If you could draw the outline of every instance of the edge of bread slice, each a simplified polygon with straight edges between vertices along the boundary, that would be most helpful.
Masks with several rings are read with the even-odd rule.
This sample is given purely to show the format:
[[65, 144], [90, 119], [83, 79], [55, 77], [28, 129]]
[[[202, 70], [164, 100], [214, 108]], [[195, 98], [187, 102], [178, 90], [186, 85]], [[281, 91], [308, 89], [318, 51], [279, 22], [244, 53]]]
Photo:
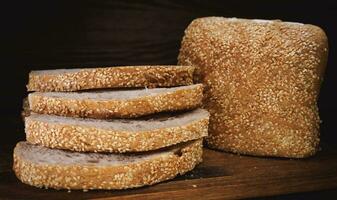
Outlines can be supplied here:
[[29, 144], [28, 142], [19, 142], [14, 149], [14, 158], [13, 169], [16, 175], [22, 182], [33, 186], [40, 187], [60, 189], [81, 189], [85, 190], [94, 189], [122, 189], [139, 187], [153, 184], [173, 178], [179, 174], [183, 174], [191, 170], [202, 161], [202, 140], [200, 139], [161, 150], [137, 154], [113, 154], [91, 153], [82, 153], [46, 148], [41, 146]]
[[39, 92], [30, 93], [28, 96], [30, 111], [41, 114], [49, 114], [62, 116], [104, 119], [109, 118], [126, 118], [137, 117], [165, 111], [172, 111], [193, 109], [201, 105], [203, 96], [203, 84], [194, 84], [194, 85], [174, 87], [170, 88], [139, 89], [133, 90], [123, 90], [80, 92], [47, 92], [43, 93]]
[[46, 70], [31, 71], [29, 75], [29, 80], [27, 86], [28, 91], [38, 91], [42, 92], [61, 91], [74, 91], [90, 89], [111, 88], [150, 87], [169, 87], [193, 84], [193, 77], [194, 67], [190, 66], [123, 66], [119, 67], [90, 68], [74, 69], [68, 69]]
[[27, 141], [33, 144], [37, 144], [52, 148], [65, 149], [82, 152], [136, 152], [153, 150], [192, 140], [199, 139], [208, 135], [208, 129], [209, 113], [203, 109], [197, 109], [192, 111], [173, 115], [153, 116], [149, 119], [127, 119], [103, 120], [79, 118], [74, 118], [46, 115], [42, 115], [33, 113], [28, 117], [25, 118], [25, 129]]
[[22, 102], [22, 106], [21, 117], [24, 122], [25, 117], [26, 117], [30, 116], [31, 112], [30, 111], [28, 99], [28, 97], [24, 97], [26, 98], [23, 98]]

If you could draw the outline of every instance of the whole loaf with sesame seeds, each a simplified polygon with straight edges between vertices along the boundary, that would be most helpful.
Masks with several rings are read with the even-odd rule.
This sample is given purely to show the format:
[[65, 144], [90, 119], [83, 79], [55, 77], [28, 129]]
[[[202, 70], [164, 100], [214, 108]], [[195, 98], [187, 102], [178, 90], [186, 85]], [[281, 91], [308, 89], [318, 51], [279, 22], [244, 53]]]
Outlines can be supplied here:
[[208, 135], [208, 123], [209, 113], [203, 109], [196, 109], [192, 111], [180, 113], [168, 113], [156, 115], [139, 119], [124, 119], [102, 120], [74, 118], [46, 115], [41, 115], [33, 113], [28, 117], [25, 118], [25, 129], [27, 141], [32, 144], [37, 144], [51, 148], [65, 149], [83, 152], [117, 152], [117, 153], [146, 151], [153, 150], [192, 140], [203, 138]]
[[203, 96], [203, 84], [196, 84], [192, 85], [167, 88], [140, 89], [128, 90], [95, 91], [85, 92], [35, 92], [28, 95], [29, 106], [31, 111], [40, 114], [48, 114], [72, 117], [95, 118], [99, 119], [116, 118], [128, 118], [137, 117], [167, 111], [175, 111], [193, 109], [201, 105]]
[[74, 91], [91, 89], [112, 88], [124, 88], [147, 87], [151, 88], [156, 87], [168, 87], [185, 85], [189, 85], [193, 84], [193, 77], [194, 67], [188, 66], [167, 66], [132, 66], [110, 67], [93, 68], [71, 69], [44, 70], [32, 71], [29, 75], [29, 79], [27, 87], [28, 91], [50, 92], [57, 91]]
[[80, 189], [84, 190], [99, 189], [122, 189], [139, 187], [153, 184], [173, 178], [179, 174], [183, 174], [191, 170], [202, 161], [202, 140], [195, 140], [157, 151], [134, 154], [113, 154], [91, 153], [82, 153], [46, 148], [42, 146], [34, 145], [24, 142], [19, 142], [14, 149], [14, 160], [13, 169], [16, 175], [22, 182], [33, 186], [40, 187], [60, 189]]
[[328, 49], [327, 37], [322, 29], [313, 25], [289, 22], [283, 22], [279, 20], [250, 20], [233, 18], [213, 17], [207, 17], [194, 20], [185, 31], [178, 60], [180, 65], [191, 65], [196, 67], [195, 80], [205, 85], [204, 97], [204, 106], [210, 113], [210, 119], [209, 136], [206, 140], [209, 147], [216, 149], [249, 155], [297, 158], [307, 157], [315, 154], [319, 144], [319, 125], [320, 121], [317, 104], [320, 86], [327, 61]]

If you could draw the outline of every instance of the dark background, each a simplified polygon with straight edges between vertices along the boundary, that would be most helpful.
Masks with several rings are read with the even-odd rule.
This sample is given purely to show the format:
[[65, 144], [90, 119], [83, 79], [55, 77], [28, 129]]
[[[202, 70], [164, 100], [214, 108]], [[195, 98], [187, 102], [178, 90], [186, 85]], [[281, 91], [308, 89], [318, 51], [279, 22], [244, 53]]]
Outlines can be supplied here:
[[25, 87], [29, 71], [33, 69], [45, 69], [124, 65], [161, 64], [175, 64], [184, 30], [193, 19], [205, 16], [216, 16], [269, 19], [277, 19], [314, 24], [323, 28], [328, 35], [330, 49], [328, 65], [319, 101], [320, 114], [323, 121], [322, 128], [322, 136], [324, 141], [336, 144], [336, 135], [334, 129], [334, 117], [337, 107], [335, 103], [337, 99], [337, 94], [335, 86], [337, 86], [336, 63], [337, 29], [336, 31], [337, 5], [336, 1], [249, 1], [175, 1], [171, 0], [153, 1], [126, 0], [122, 1], [92, 1], [10, 1], [1, 6], [2, 21], [1, 26], [1, 86], [0, 111], [3, 121], [8, 132], [2, 134], [1, 143], [13, 143], [23, 138], [22, 124], [20, 120], [21, 102], [26, 93]]

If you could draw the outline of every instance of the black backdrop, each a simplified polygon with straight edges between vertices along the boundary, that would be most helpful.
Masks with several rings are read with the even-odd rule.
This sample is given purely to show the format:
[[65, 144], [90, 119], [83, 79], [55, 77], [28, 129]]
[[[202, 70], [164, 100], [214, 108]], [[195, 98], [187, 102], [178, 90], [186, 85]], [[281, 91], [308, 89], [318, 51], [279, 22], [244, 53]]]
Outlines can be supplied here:
[[23, 128], [19, 115], [21, 108], [21, 100], [26, 95], [25, 86], [29, 71], [33, 69], [44, 69], [137, 64], [175, 64], [184, 30], [194, 18], [206, 16], [216, 16], [269, 19], [277, 19], [314, 24], [323, 28], [328, 35], [330, 49], [328, 65], [319, 101], [320, 114], [323, 121], [322, 128], [322, 133], [324, 140], [337, 145], [335, 130], [334, 117], [337, 110], [337, 91], [334, 86], [337, 86], [336, 60], [337, 34], [337, 1], [321, 1], [311, 2], [303, 0], [293, 1], [219, 1], [201, 1], [165, 0], [161, 1], [147, 0], [126, 0], [116, 1], [108, 0], [74, 1], [32, 1], [10, 1], [1, 3], [1, 62], [0, 85], [1, 89], [0, 108], [0, 114], [2, 123], [1, 144], [14, 144], [17, 140], [24, 139]]

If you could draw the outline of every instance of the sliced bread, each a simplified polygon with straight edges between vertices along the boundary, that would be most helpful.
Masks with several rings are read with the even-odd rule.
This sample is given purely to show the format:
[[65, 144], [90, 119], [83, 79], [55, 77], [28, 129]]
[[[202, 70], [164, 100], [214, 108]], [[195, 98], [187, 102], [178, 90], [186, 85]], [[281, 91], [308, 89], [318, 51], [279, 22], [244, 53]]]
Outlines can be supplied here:
[[202, 140], [196, 140], [190, 142], [178, 145], [158, 151], [147, 152], [140, 154], [113, 154], [91, 153], [81, 153], [55, 149], [51, 149], [37, 145], [33, 145], [26, 142], [19, 142], [14, 149], [14, 161], [13, 168], [17, 177], [24, 183], [38, 187], [61, 189], [81, 189], [85, 190], [92, 189], [122, 189], [138, 187], [146, 185], [150, 185], [173, 178], [179, 174], [183, 174], [193, 169], [196, 165], [202, 161]]
[[208, 123], [209, 113], [203, 109], [196, 109], [196, 110], [175, 115], [154, 116], [147, 119], [126, 119], [104, 120], [81, 118], [74, 118], [46, 115], [42, 115], [33, 113], [28, 117], [25, 118], [25, 129], [27, 141], [33, 144], [37, 144], [52, 148], [66, 149], [75, 151], [94, 152], [136, 152], [153, 150], [173, 145], [179, 143], [197, 139], [207, 136], [208, 130]]
[[28, 91], [38, 91], [42, 92], [53, 91], [74, 91], [90, 89], [132, 87], [169, 87], [193, 84], [193, 77], [194, 67], [188, 66], [125, 66], [123, 67], [88, 68], [78, 69], [68, 69], [48, 70], [32, 71], [29, 75], [29, 81], [27, 87]]
[[24, 121], [24, 118], [30, 115], [30, 110], [29, 106], [28, 97], [25, 97], [22, 101], [22, 107], [21, 116]]
[[43, 114], [50, 114], [62, 116], [77, 117], [85, 117], [102, 119], [111, 118], [125, 118], [136, 117], [166, 111], [175, 111], [195, 108], [201, 105], [203, 94], [203, 88], [202, 84], [197, 84], [193, 85], [168, 88], [143, 89], [127, 90], [100, 91], [90, 92], [47, 92], [43, 93], [39, 92], [30, 93], [28, 97], [29, 101], [30, 110], [36, 113]]

